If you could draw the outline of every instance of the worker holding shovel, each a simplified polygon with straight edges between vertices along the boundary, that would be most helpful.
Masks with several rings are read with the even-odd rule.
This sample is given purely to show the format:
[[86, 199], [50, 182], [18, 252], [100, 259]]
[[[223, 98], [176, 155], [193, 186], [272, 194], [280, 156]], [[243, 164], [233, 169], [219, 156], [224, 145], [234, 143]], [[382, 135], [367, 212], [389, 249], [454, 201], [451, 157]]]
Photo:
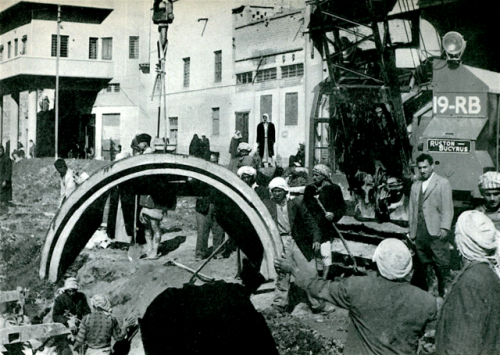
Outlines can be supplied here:
[[313, 182], [305, 187], [304, 194], [304, 203], [311, 215], [315, 218], [321, 233], [321, 242], [315, 243], [314, 250], [320, 251], [322, 260], [324, 267], [322, 276], [326, 279], [328, 275], [329, 269], [332, 264], [331, 242], [335, 236], [339, 237], [334, 223], [338, 222], [344, 215], [346, 210], [346, 206], [342, 192], [339, 186], [331, 181], [331, 170], [325, 165], [319, 164], [313, 167]]

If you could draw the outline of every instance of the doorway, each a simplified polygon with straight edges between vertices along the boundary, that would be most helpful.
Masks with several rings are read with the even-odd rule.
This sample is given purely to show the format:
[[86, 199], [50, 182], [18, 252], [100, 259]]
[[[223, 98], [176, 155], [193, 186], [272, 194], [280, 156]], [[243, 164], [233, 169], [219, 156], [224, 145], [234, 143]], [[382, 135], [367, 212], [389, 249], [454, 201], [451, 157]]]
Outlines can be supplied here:
[[236, 112], [235, 115], [236, 119], [235, 130], [240, 131], [242, 136], [242, 142], [249, 142], [249, 111], [245, 111], [247, 112]]

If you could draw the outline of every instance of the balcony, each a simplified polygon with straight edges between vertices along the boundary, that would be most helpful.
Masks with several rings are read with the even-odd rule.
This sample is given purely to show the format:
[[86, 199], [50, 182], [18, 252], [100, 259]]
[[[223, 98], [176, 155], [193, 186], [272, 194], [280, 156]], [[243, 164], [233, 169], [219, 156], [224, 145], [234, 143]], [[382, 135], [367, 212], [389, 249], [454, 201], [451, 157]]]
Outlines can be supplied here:
[[[56, 76], [56, 57], [46, 58], [21, 56], [4, 61], [0, 63], [0, 81], [19, 76]], [[109, 79], [113, 78], [113, 61], [81, 60], [65, 58], [60, 58], [59, 65], [59, 76], [64, 77], [98, 79]]]

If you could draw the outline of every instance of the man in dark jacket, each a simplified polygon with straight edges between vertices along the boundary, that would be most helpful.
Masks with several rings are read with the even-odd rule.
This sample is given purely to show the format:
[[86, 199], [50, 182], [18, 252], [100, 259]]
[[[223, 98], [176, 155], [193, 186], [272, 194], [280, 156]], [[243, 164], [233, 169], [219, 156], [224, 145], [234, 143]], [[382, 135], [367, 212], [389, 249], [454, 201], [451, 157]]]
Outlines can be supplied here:
[[341, 189], [338, 185], [331, 182], [331, 171], [326, 165], [318, 164], [313, 169], [313, 183], [306, 186], [304, 193], [304, 203], [310, 213], [316, 220], [321, 232], [321, 254], [324, 267], [323, 277], [326, 279], [329, 271], [329, 267], [332, 265], [331, 242], [337, 233], [333, 225], [341, 219], [345, 214], [346, 206]]
[[8, 212], [8, 204], [12, 199], [12, 162], [8, 155], [5, 152], [4, 148], [0, 144], [0, 214], [4, 214]]
[[[85, 315], [91, 313], [91, 310], [88, 304], [85, 294], [78, 292], [78, 284], [76, 278], [70, 277], [65, 282], [64, 287], [59, 290], [63, 292], [55, 298], [53, 309], [52, 318], [55, 323], [61, 323], [70, 328], [69, 322], [71, 317], [75, 317], [77, 320], [81, 321]], [[55, 337], [56, 348], [57, 354], [68, 355], [72, 354], [72, 353], [69, 347], [69, 343], [66, 335]]]
[[[315, 251], [312, 246], [319, 243], [321, 236], [319, 228], [303, 203], [301, 198], [289, 199], [288, 194], [289, 188], [285, 180], [281, 177], [277, 177], [272, 180], [269, 185], [269, 189], [272, 195], [272, 200], [263, 200], [276, 224], [282, 240], [284, 248], [284, 255], [289, 259], [296, 260], [302, 264], [307, 265], [309, 271], [316, 276], [317, 272], [315, 265]], [[280, 311], [285, 311], [289, 303], [290, 273], [288, 272], [278, 273], [274, 298], [272, 306]], [[325, 308], [325, 303], [314, 298], [308, 294], [308, 298], [312, 311], [316, 313], [323, 311]]]
[[374, 253], [373, 259], [376, 263], [379, 272], [377, 276], [361, 276], [351, 277], [338, 282], [327, 281], [319, 278], [313, 273], [309, 271], [307, 264], [300, 264], [296, 261], [289, 258], [278, 258], [275, 262], [276, 270], [284, 272], [290, 272], [295, 276], [296, 282], [299, 286], [306, 289], [312, 295], [349, 311], [351, 322], [347, 340], [344, 351], [344, 355], [360, 355], [417, 354], [418, 340], [424, 333], [426, 325], [436, 317], [438, 309], [438, 300], [429, 293], [409, 284], [412, 271], [412, 257], [408, 248], [399, 240], [390, 238], [381, 242]]
[[276, 139], [275, 134], [275, 127], [273, 123], [269, 121], [269, 114], [263, 114], [262, 118], [262, 122], [257, 125], [257, 137], [256, 141], [258, 145], [258, 152], [261, 159], [263, 163], [272, 162], [272, 158], [274, 155], [274, 144]]

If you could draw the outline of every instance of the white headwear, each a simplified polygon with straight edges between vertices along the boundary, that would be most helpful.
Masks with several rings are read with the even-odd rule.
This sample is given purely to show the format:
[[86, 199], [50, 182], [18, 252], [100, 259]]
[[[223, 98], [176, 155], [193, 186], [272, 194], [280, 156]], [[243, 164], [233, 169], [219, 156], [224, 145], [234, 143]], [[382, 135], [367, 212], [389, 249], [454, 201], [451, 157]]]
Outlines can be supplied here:
[[243, 166], [238, 169], [237, 174], [240, 177], [244, 174], [255, 176], [257, 173], [257, 172], [253, 167], [249, 166]]
[[270, 181], [268, 188], [272, 191], [275, 188], [280, 188], [286, 191], [289, 191], [289, 187], [285, 179], [281, 177], [277, 177]]
[[483, 190], [496, 189], [500, 189], [500, 173], [498, 172], [490, 171], [485, 173], [479, 177], [479, 188]]
[[405, 244], [399, 240], [394, 238], [390, 238], [382, 241], [375, 250], [372, 260], [376, 263], [380, 274], [385, 278], [389, 280], [394, 280], [403, 279], [411, 273], [413, 265], [411, 253]]
[[466, 211], [461, 214], [458, 219], [456, 225], [455, 236], [457, 247], [462, 255], [469, 260], [474, 261], [487, 261], [494, 255], [497, 248], [497, 241], [499, 233], [496, 229], [494, 224], [484, 213], [477, 211]]

